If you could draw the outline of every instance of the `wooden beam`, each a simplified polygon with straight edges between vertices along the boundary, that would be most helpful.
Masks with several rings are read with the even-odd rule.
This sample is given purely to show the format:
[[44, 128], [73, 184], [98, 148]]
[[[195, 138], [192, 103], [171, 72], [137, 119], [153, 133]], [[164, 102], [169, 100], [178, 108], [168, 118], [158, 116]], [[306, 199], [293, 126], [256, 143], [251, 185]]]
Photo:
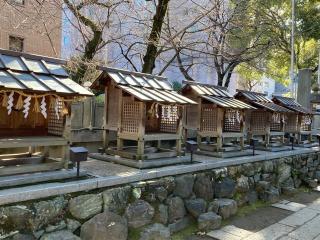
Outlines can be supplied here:
[[146, 115], [146, 103], [142, 102], [139, 102], [140, 116], [140, 122], [138, 132], [139, 137], [138, 142], [137, 155], [138, 159], [142, 159], [142, 155], [144, 154], [144, 144], [145, 140], [144, 137], [145, 133]]
[[105, 102], [103, 116], [103, 145], [104, 149], [107, 149], [109, 145], [109, 130], [107, 128], [107, 117], [108, 101], [108, 88], [106, 85], [105, 90], [104, 96]]
[[63, 137], [69, 140], [68, 143], [68, 144], [61, 146], [61, 157], [63, 162], [64, 168], [68, 168], [69, 161], [69, 157], [70, 153], [69, 154], [70, 149], [70, 145], [71, 129], [71, 117], [68, 115], [67, 115], [65, 120], [65, 124], [63, 132]]
[[219, 152], [222, 148], [223, 144], [223, 138], [222, 134], [223, 130], [224, 114], [224, 112], [225, 110], [221, 108], [217, 108], [217, 115], [218, 113], [217, 120], [217, 134], [218, 132], [217, 141], [217, 148]]
[[[178, 118], [178, 123], [177, 134], [179, 137], [176, 141], [176, 151], [178, 156], [181, 156], [182, 150], [182, 139], [183, 127], [182, 118], [180, 118], [182, 117]], [[178, 110], [179, 112], [179, 109]]]
[[[123, 140], [119, 137], [119, 133], [123, 132], [122, 131], [122, 123], [123, 105], [123, 94], [121, 89], [119, 89], [118, 109], [118, 114], [117, 131], [117, 150], [122, 150], [123, 146]], [[116, 102], [116, 99], [112, 99], [115, 100]]]

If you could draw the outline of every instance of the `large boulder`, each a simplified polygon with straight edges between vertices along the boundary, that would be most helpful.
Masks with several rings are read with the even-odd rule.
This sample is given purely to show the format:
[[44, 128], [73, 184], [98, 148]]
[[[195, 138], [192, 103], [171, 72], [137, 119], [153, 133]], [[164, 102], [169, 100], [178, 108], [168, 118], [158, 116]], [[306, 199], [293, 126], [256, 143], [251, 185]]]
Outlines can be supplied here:
[[10, 228], [6, 230], [14, 231], [15, 230], [32, 230], [33, 220], [33, 213], [27, 206], [21, 205], [15, 205], [17, 206], [12, 206], [4, 207], [0, 208], [0, 230], [2, 225]]
[[204, 213], [200, 215], [197, 221], [198, 221], [198, 226], [199, 230], [204, 231], [208, 231], [216, 229], [220, 227], [222, 219], [221, 216], [220, 216], [213, 212], [207, 212], [209, 213]]
[[207, 211], [209, 212], [213, 212], [218, 213], [219, 209], [219, 202], [216, 200], [213, 201], [208, 204], [208, 208]]
[[287, 180], [287, 179], [291, 177], [291, 166], [283, 162], [282, 162], [278, 164], [277, 169], [277, 179], [279, 184], [281, 184]]
[[248, 177], [241, 175], [237, 180], [236, 187], [236, 191], [241, 193], [245, 193], [249, 191], [250, 188], [249, 183]]
[[64, 213], [67, 206], [67, 200], [63, 198], [65, 197], [60, 196], [48, 201], [41, 201], [33, 204], [34, 214], [35, 216], [33, 222], [33, 230], [37, 230], [48, 224], [53, 224], [60, 220]]
[[128, 229], [127, 220], [123, 217], [111, 212], [106, 211], [95, 216], [86, 222], [82, 225], [80, 234], [81, 240], [106, 240], [104, 239], [113, 240], [127, 240], [128, 234]]
[[188, 200], [185, 201], [185, 205], [188, 211], [193, 217], [198, 218], [200, 214], [204, 213], [206, 212], [207, 204], [205, 200], [200, 198], [196, 199], [192, 199]]
[[281, 192], [286, 195], [294, 195], [297, 191], [294, 186], [294, 181], [292, 177], [289, 177], [288, 179], [281, 184]]
[[64, 229], [67, 228], [66, 222], [63, 220], [62, 220], [56, 224], [52, 225], [51, 224], [49, 225], [45, 228], [45, 232], [49, 233], [52, 232], [59, 231]]
[[217, 168], [212, 170], [213, 175], [213, 179], [217, 180], [218, 179], [225, 178], [228, 174], [228, 170], [225, 166], [224, 168]]
[[13, 236], [11, 237], [13, 238], [8, 238], [8, 240], [10, 239], [11, 240], [37, 240], [37, 238], [36, 238], [31, 234], [26, 234], [18, 233]]
[[207, 201], [211, 201], [213, 198], [214, 193], [213, 188], [213, 183], [211, 180], [210, 176], [209, 176], [205, 174], [198, 174], [194, 183], [193, 190], [196, 196], [196, 197], [205, 199]]
[[187, 215], [181, 219], [175, 221], [175, 222], [168, 224], [168, 228], [170, 229], [171, 234], [182, 231], [184, 229], [191, 225], [194, 221], [192, 217]]
[[234, 180], [231, 179], [227, 177], [220, 181], [215, 183], [215, 189], [214, 187], [215, 197], [218, 198], [231, 198], [234, 196], [236, 184], [235, 184]]
[[271, 183], [267, 181], [258, 181], [260, 182], [256, 183], [256, 190], [259, 194], [263, 193], [269, 189], [270, 189], [271, 185]]
[[157, 223], [147, 227], [142, 231], [140, 236], [140, 240], [170, 240], [170, 232], [169, 228], [164, 226], [164, 225]]
[[262, 171], [265, 173], [272, 173], [274, 169], [274, 166], [273, 161], [264, 161], [262, 164]]
[[318, 180], [319, 182], [320, 180], [320, 172], [318, 169], [316, 172], [315, 170], [314, 178]]
[[83, 220], [89, 219], [91, 217], [97, 214], [102, 212], [103, 201], [102, 198], [101, 194], [89, 194], [85, 195], [81, 195], [77, 197], [73, 198], [69, 201], [69, 208], [70, 212], [76, 219]]
[[161, 184], [167, 191], [168, 195], [173, 193], [173, 192], [175, 188], [175, 178], [171, 176], [170, 177], [166, 177], [161, 179]]
[[241, 166], [241, 171], [243, 175], [248, 176], [253, 176], [255, 173], [255, 165], [252, 163], [247, 163], [242, 165]]
[[125, 211], [125, 215], [127, 218], [129, 227], [138, 228], [146, 225], [150, 223], [151, 223], [153, 217], [155, 213], [155, 211], [153, 207], [147, 202], [142, 200], [137, 200], [133, 203], [129, 204]]
[[193, 175], [189, 174], [187, 175], [178, 176], [175, 178], [175, 182], [174, 195], [182, 198], [186, 198], [190, 197], [193, 193], [194, 177]]
[[226, 219], [233, 215], [235, 215], [237, 211], [237, 204], [235, 200], [231, 199], [228, 199], [222, 198], [220, 199], [216, 199], [215, 201], [217, 202], [218, 208], [218, 214], [224, 219]]
[[166, 199], [168, 195], [168, 191], [162, 186], [158, 186], [160, 187], [148, 187], [145, 193], [144, 194], [144, 199], [152, 203], [157, 201], [162, 202]]
[[279, 201], [280, 194], [278, 189], [272, 186], [269, 189], [264, 192], [260, 194], [259, 195], [261, 199], [267, 202], [274, 203]]
[[72, 233], [72, 232], [65, 230], [61, 230], [63, 231], [58, 231], [50, 233], [45, 234], [39, 239], [42, 240], [82, 240], [77, 236]]
[[250, 191], [247, 196], [248, 196], [248, 203], [250, 204], [254, 204], [258, 199], [258, 195], [256, 191]]
[[309, 188], [316, 188], [318, 185], [318, 180], [316, 179], [306, 178], [302, 180], [307, 184]]
[[110, 189], [107, 190], [102, 193], [103, 201], [103, 210], [105, 211], [109, 211], [121, 214], [123, 213], [128, 202], [129, 198], [131, 194], [131, 187], [129, 186], [124, 186], [126, 187], [122, 187]]
[[168, 222], [168, 206], [163, 204], [159, 204], [155, 215], [155, 222], [161, 223], [166, 225]]
[[166, 188], [162, 186], [161, 186], [155, 189], [155, 190], [157, 201], [158, 199], [161, 203], [162, 202], [167, 198], [168, 194], [168, 192]]
[[171, 197], [166, 200], [166, 204], [168, 205], [168, 219], [169, 223], [172, 223], [176, 221], [177, 220], [181, 219], [186, 215], [186, 211], [183, 200], [179, 197]]
[[67, 229], [72, 232], [73, 232], [77, 230], [81, 225], [81, 223], [73, 219], [66, 218], [68, 219], [66, 219]]

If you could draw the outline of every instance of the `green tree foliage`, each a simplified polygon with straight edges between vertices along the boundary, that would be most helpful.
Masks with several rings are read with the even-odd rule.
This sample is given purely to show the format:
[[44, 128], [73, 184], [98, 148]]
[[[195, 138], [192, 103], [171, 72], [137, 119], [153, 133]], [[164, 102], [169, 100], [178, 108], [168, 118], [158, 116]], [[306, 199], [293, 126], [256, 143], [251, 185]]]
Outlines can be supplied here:
[[248, 65], [247, 63], [243, 63], [238, 66], [236, 70], [240, 75], [241, 78], [238, 80], [238, 84], [239, 88], [245, 90], [252, 91], [255, 86], [261, 82], [263, 75], [263, 73], [252, 66]]
[[[259, 10], [265, 21], [270, 27], [270, 32], [268, 32], [273, 40], [273, 44], [269, 49], [266, 55], [261, 57], [260, 61], [254, 61], [249, 63], [264, 72], [267, 76], [272, 78], [285, 84], [289, 82], [290, 57], [291, 53], [291, 43], [290, 39], [291, 35], [291, 0], [280, 1], [274, 0], [267, 1], [259, 0], [256, 3], [260, 10]], [[295, 47], [295, 69], [310, 68], [315, 71], [318, 66], [318, 47], [317, 43], [320, 38], [320, 2], [317, 0], [296, 0], [296, 6]], [[259, 67], [255, 64], [259, 62]], [[260, 65], [262, 61], [264, 64]]]

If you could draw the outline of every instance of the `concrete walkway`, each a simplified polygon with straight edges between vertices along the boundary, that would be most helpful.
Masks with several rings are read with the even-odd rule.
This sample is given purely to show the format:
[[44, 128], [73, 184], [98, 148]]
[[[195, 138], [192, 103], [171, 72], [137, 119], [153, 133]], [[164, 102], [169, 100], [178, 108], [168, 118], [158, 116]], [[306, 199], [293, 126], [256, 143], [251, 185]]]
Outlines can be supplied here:
[[305, 206], [301, 204], [296, 203], [287, 201], [282, 201], [277, 204], [272, 205], [275, 207], [284, 209], [288, 206], [287, 210], [292, 211], [292, 214], [277, 222], [257, 232], [253, 232], [242, 229], [232, 225], [229, 225], [217, 230], [209, 232], [207, 235], [213, 239], [224, 240], [243, 240], [247, 239], [254, 240], [320, 240], [320, 197], [310, 204]]
[[36, 184], [36, 185], [16, 187], [12, 188], [0, 189], [0, 205], [10, 204], [23, 201], [27, 201], [35, 199], [45, 198], [58, 195], [91, 190], [136, 182], [175, 175], [190, 173], [212, 169], [261, 161], [266, 161], [279, 158], [303, 154], [307, 154], [319, 152], [319, 148], [296, 148], [294, 150], [279, 152], [274, 152], [256, 151], [256, 156], [247, 156], [224, 159], [199, 155], [194, 155], [194, 164], [185, 164], [162, 167], [150, 169], [145, 169], [141, 170], [107, 162], [91, 159], [87, 162], [83, 162], [81, 165], [81, 169], [94, 177], [88, 179], [62, 182], [53, 182]]

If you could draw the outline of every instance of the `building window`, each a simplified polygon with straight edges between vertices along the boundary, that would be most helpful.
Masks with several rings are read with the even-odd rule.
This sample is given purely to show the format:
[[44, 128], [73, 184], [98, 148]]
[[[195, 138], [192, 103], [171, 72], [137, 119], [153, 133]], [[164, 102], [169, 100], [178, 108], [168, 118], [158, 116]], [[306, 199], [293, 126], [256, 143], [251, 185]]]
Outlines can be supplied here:
[[9, 36], [9, 50], [17, 51], [21, 52], [23, 51], [24, 39], [20, 37], [13, 36]]

